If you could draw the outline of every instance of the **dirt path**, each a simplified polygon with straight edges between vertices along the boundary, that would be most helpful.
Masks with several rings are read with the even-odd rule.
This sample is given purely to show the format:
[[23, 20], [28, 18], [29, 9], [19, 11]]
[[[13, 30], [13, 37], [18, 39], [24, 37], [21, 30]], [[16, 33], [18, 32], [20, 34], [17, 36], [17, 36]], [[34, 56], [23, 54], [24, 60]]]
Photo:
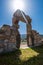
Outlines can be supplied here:
[[22, 49], [30, 48], [26, 45], [28, 44], [21, 44], [20, 47]]

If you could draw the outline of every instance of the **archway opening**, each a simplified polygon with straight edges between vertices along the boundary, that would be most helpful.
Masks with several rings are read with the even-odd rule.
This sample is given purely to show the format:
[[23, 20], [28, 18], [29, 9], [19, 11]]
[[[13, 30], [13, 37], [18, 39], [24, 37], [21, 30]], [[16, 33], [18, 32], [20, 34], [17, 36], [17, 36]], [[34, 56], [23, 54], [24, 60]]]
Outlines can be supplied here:
[[21, 42], [20, 46], [23, 45], [27, 45], [27, 32], [26, 23], [25, 23], [21, 21], [19, 23], [19, 30], [21, 37]]
[[[32, 31], [31, 20], [30, 17], [28, 15], [25, 15], [25, 13], [22, 11], [21, 10], [18, 10], [14, 14], [12, 19], [12, 25], [14, 28], [17, 34], [16, 34], [16, 45], [18, 49], [20, 47], [20, 44], [21, 44], [20, 42], [22, 41], [22, 45], [24, 43], [25, 45], [26, 41], [27, 41], [27, 46], [31, 46], [32, 45], [32, 38], [31, 38], [31, 33], [32, 33], [31, 31]], [[23, 40], [21, 40], [21, 37]], [[24, 36], [24, 35], [26, 35]], [[21, 22], [20, 21], [21, 21]], [[20, 22], [20, 23], [19, 22]]]

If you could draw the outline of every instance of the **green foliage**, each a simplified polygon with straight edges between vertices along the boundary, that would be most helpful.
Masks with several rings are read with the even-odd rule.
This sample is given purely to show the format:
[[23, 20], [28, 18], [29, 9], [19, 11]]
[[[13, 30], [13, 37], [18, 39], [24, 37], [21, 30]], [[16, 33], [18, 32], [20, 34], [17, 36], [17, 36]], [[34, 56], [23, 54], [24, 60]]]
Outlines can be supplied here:
[[43, 65], [43, 46], [39, 46], [39, 47], [30, 48], [26, 49], [23, 49], [17, 50], [13, 52], [2, 54], [0, 54], [0, 65]]

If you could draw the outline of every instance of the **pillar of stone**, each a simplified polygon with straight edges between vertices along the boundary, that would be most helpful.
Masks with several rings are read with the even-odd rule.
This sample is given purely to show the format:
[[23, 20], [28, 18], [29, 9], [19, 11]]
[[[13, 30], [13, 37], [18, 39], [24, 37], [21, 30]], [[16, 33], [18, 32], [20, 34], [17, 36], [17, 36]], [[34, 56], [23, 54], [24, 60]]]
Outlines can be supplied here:
[[20, 34], [18, 30], [19, 28], [18, 22], [19, 22], [18, 18], [14, 17], [12, 19], [12, 26], [15, 31], [15, 35], [16, 41], [16, 47], [19, 48], [20, 48], [20, 44], [21, 40]]
[[[16, 46], [17, 48], [20, 48], [21, 37], [20, 37], [20, 34], [19, 31], [18, 31], [19, 25], [18, 24], [14, 24], [14, 26], [13, 27], [15, 28], [15, 34], [16, 36], [15, 37], [16, 38]], [[15, 26], [15, 27], [14, 27]]]
[[32, 37], [31, 39], [32, 32], [31, 34], [32, 28], [31, 23], [30, 23], [28, 24], [27, 25], [27, 44], [28, 46], [32, 46]]

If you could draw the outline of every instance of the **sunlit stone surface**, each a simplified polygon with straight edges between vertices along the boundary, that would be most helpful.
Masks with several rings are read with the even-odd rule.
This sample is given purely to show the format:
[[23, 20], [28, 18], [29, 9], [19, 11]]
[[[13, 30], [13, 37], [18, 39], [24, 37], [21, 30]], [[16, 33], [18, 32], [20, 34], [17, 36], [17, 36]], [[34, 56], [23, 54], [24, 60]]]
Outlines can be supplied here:
[[[18, 30], [19, 28], [19, 24], [18, 26], [19, 21], [21, 21], [25, 23], [26, 23], [25, 19], [23, 17], [23, 15], [22, 15], [20, 10], [17, 10], [13, 15], [12, 22], [12, 26], [8, 25], [3, 25], [0, 29], [0, 52], [5, 51], [11, 51], [15, 49], [19, 49], [20, 47], [21, 39], [20, 34]], [[33, 30], [32, 31], [31, 18], [30, 17], [23, 12], [23, 13], [26, 18], [28, 22], [28, 24], [26, 24], [27, 30], [27, 46], [37, 46], [42, 45], [42, 38], [41, 38], [39, 33], [37, 31]]]

